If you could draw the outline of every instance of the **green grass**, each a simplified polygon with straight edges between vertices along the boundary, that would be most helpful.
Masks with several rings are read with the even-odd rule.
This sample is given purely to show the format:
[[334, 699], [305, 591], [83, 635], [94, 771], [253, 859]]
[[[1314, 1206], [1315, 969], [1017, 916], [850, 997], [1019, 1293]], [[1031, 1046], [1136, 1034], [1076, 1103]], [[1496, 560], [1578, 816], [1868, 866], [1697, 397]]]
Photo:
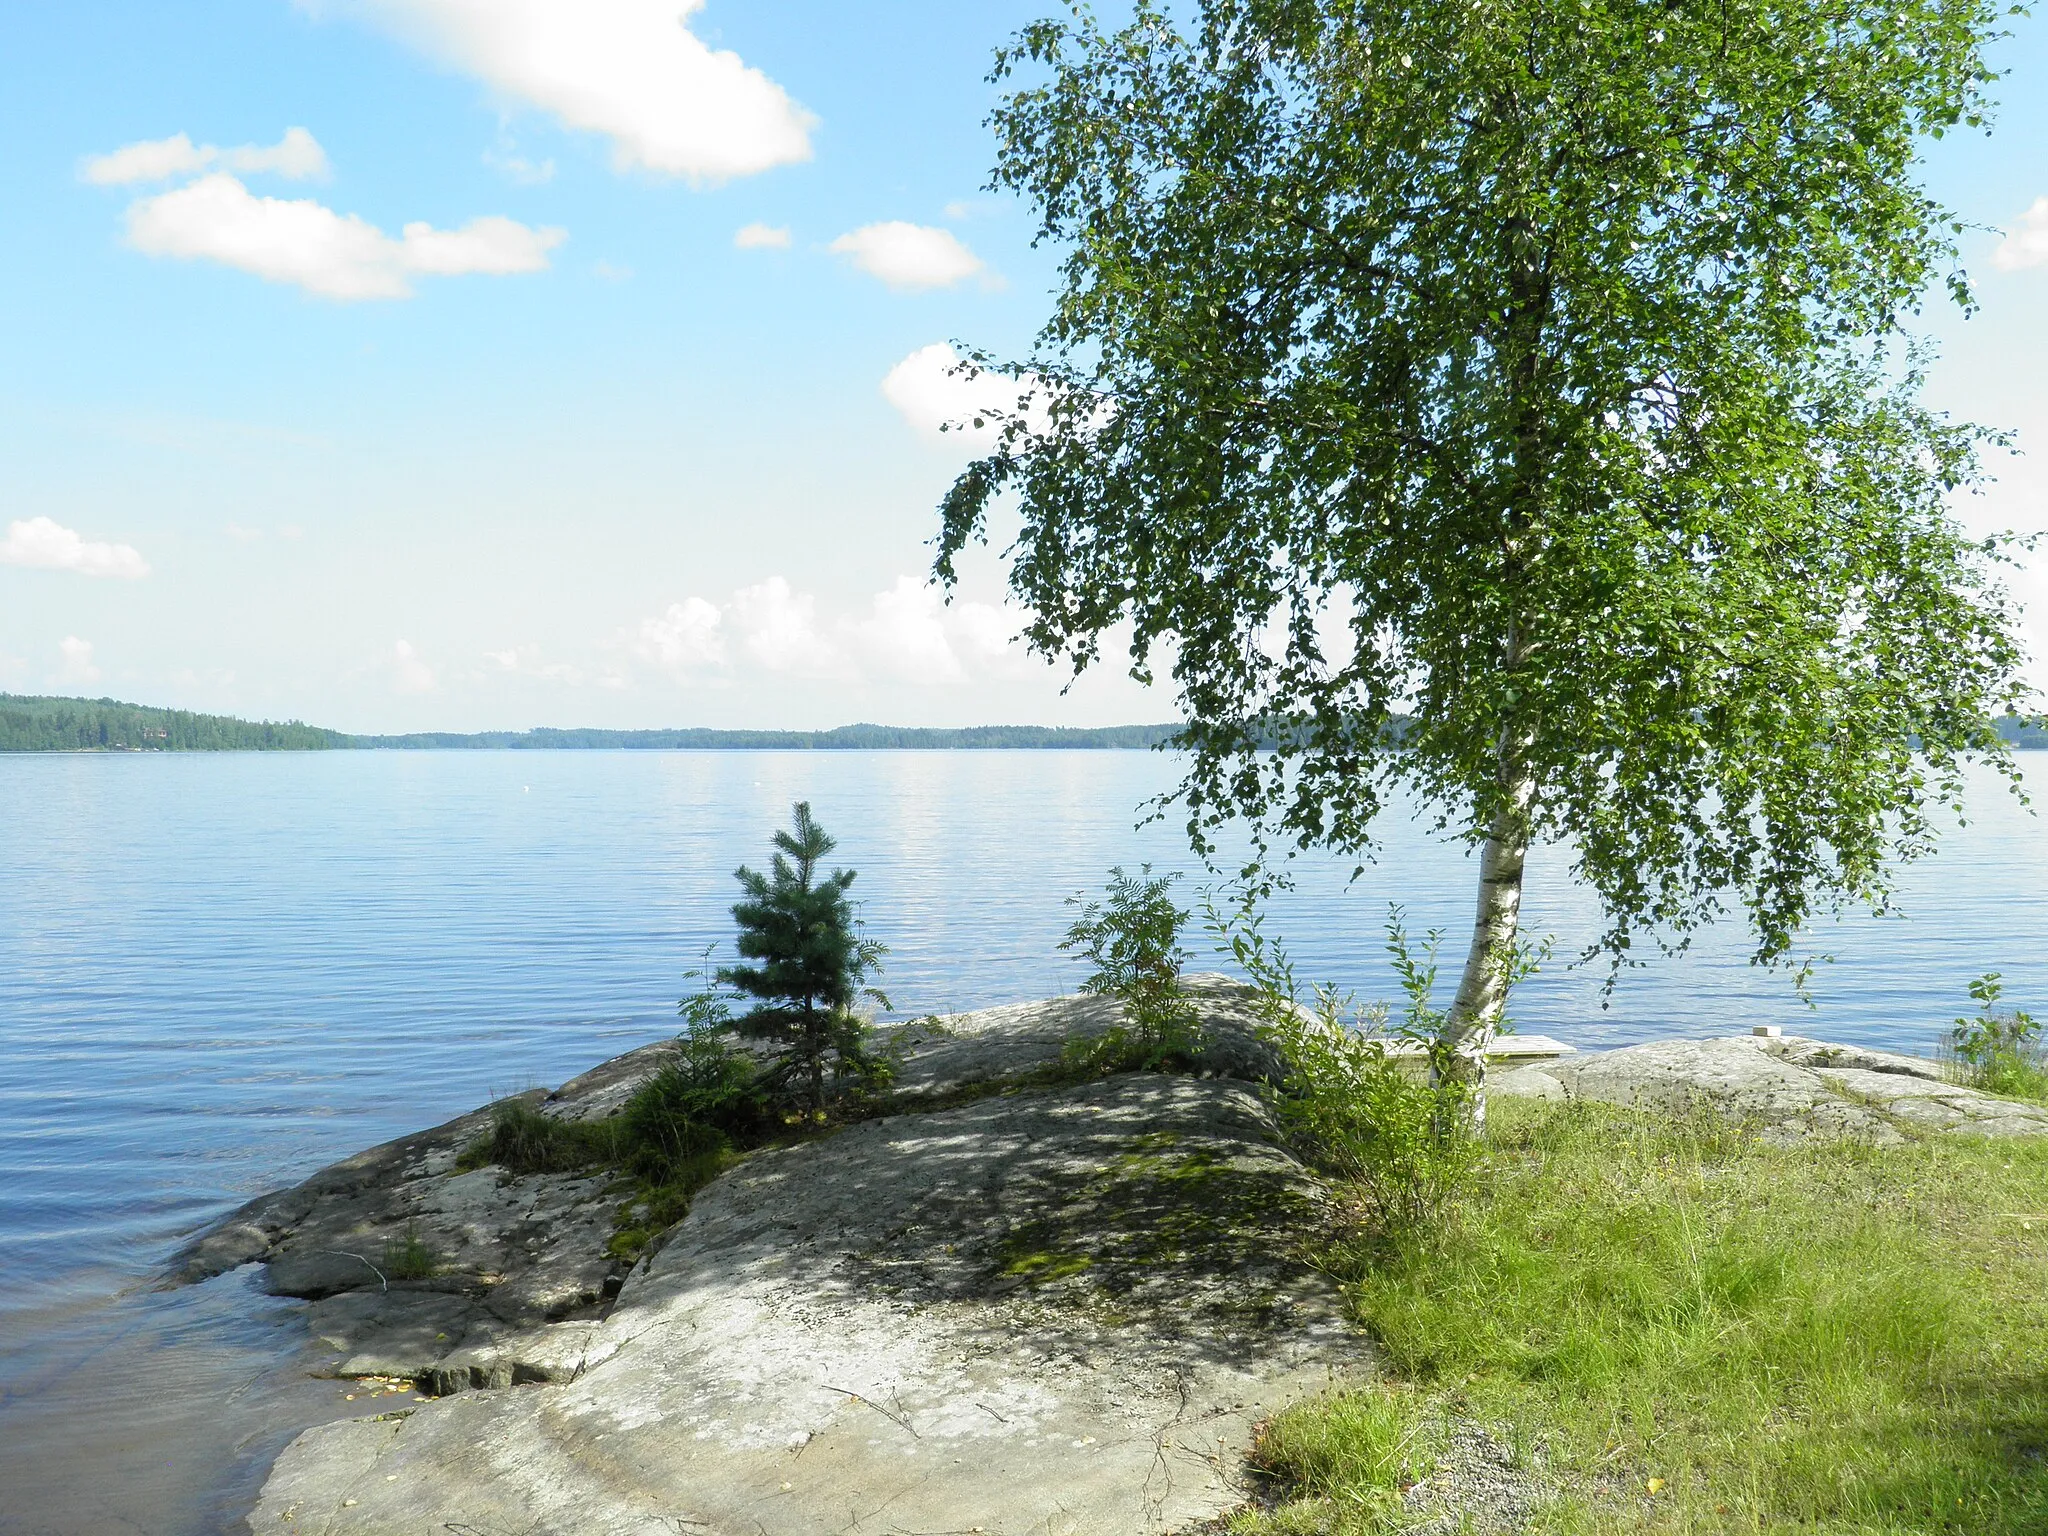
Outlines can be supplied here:
[[[740, 1091], [719, 1097], [695, 1091], [686, 1067], [671, 1061], [640, 1086], [617, 1115], [575, 1122], [547, 1115], [529, 1098], [508, 1099], [494, 1106], [490, 1130], [462, 1151], [457, 1166], [466, 1170], [494, 1164], [514, 1174], [605, 1173], [615, 1174], [615, 1191], [623, 1196], [606, 1252], [627, 1264], [638, 1260], [661, 1234], [685, 1216], [695, 1195], [739, 1159], [736, 1145], [759, 1144], [769, 1123], [756, 1101]], [[708, 1099], [719, 1120], [716, 1124], [703, 1112]]]
[[382, 1273], [387, 1280], [422, 1280], [432, 1278], [439, 1270], [438, 1259], [421, 1237], [416, 1222], [408, 1222], [402, 1238], [384, 1245]]
[[1293, 1490], [1292, 1506], [1239, 1521], [1243, 1533], [1348, 1536], [1398, 1525], [1389, 1491], [1426, 1459], [1429, 1427], [1468, 1416], [1518, 1444], [1537, 1445], [1560, 1494], [1532, 1528], [1552, 1532], [2028, 1533], [2048, 1532], [2048, 1145], [1943, 1140], [1881, 1151], [1846, 1143], [1777, 1150], [1707, 1117], [1675, 1123], [1593, 1105], [1499, 1104], [1474, 1184], [1435, 1235], [1393, 1246], [1360, 1239], [1332, 1257], [1388, 1362], [1388, 1384], [1283, 1414], [1265, 1432], [1259, 1455]]

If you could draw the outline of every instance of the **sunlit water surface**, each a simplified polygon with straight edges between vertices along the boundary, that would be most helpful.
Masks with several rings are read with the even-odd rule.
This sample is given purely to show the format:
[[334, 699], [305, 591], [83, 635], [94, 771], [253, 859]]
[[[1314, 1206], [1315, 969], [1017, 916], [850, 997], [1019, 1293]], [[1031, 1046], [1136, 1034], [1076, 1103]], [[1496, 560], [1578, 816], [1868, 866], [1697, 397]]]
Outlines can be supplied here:
[[[967, 1009], [1070, 989], [1079, 973], [1054, 947], [1071, 914], [1062, 901], [1119, 862], [1199, 871], [1172, 822], [1139, 828], [1138, 807], [1174, 781], [1172, 758], [1136, 752], [778, 753], [453, 752], [0, 757], [0, 1489], [0, 1532], [217, 1531], [240, 1508], [282, 1436], [340, 1407], [336, 1391], [277, 1370], [299, 1341], [295, 1309], [257, 1295], [246, 1273], [172, 1296], [138, 1289], [184, 1234], [236, 1204], [365, 1146], [444, 1119], [502, 1092], [551, 1083], [669, 1030], [696, 950], [729, 935], [734, 866], [760, 859], [793, 800], [807, 797], [853, 867], [870, 932], [891, 947], [885, 984], [902, 1013]], [[1688, 956], [1625, 974], [1603, 1008], [1604, 968], [1551, 965], [1517, 995], [1518, 1024], [1586, 1048], [1776, 1024], [1801, 1032], [1925, 1053], [1978, 972], [2002, 970], [2014, 1001], [2048, 1003], [2048, 828], [1985, 776], [1938, 856], [1905, 872], [1898, 915], [1825, 925], [1805, 948], [1835, 957], [1817, 973], [1809, 1012], [1782, 976], [1754, 970], [1739, 932], [1710, 933]], [[1353, 882], [1351, 862], [1306, 861], [1270, 916], [1303, 974], [1380, 998], [1394, 992], [1382, 932], [1388, 902], [1404, 903], [1412, 928], [1469, 932], [1473, 876], [1462, 850], [1391, 814], [1380, 859]], [[1561, 856], [1532, 858], [1525, 924], [1569, 957], [1597, 932], [1597, 904], [1566, 880]]]

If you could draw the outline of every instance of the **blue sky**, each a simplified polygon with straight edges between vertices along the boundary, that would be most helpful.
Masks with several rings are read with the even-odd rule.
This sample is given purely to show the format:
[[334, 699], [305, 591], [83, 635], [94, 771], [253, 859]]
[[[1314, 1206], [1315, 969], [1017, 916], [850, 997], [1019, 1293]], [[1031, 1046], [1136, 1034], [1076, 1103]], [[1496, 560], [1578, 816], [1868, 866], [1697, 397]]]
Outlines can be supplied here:
[[[916, 724], [1164, 719], [1172, 704], [1108, 670], [1062, 695], [1060, 675], [1012, 648], [995, 561], [981, 561], [950, 611], [923, 588], [936, 502], [965, 451], [931, 429], [954, 399], [939, 372], [949, 338], [1021, 350], [1044, 313], [1052, 257], [1029, 249], [1025, 211], [985, 194], [989, 51], [1044, 0], [853, 5], [767, 0], [183, 0], [176, 6], [79, 2], [0, 9], [0, 690], [80, 692], [373, 729], [551, 724], [825, 726], [857, 718]], [[1984, 309], [1967, 323], [1931, 304], [1937, 404], [2048, 446], [2048, 203], [2048, 83], [2042, 26], [2020, 20], [1997, 134], [1947, 139], [1928, 158], [1929, 185], [1983, 231], [1965, 243]], [[1984, 526], [2041, 526], [2048, 471], [2026, 458], [1966, 517]], [[2030, 570], [2018, 585], [2047, 614], [2048, 583]]]

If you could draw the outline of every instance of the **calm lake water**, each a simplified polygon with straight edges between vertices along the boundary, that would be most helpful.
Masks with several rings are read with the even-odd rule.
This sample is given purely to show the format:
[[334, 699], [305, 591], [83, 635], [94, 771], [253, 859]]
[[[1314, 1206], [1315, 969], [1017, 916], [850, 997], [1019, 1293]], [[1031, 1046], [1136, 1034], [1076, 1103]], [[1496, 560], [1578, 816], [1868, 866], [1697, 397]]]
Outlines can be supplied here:
[[[1062, 902], [1120, 861], [1197, 871], [1173, 822], [1138, 828], [1138, 806], [1174, 781], [1172, 758], [1137, 752], [858, 753], [359, 752], [324, 754], [0, 756], [0, 1480], [0, 1531], [218, 1530], [286, 1429], [339, 1406], [272, 1379], [297, 1337], [291, 1308], [255, 1297], [244, 1275], [168, 1297], [138, 1288], [183, 1235], [227, 1208], [372, 1143], [449, 1118], [492, 1095], [556, 1081], [669, 1031], [696, 951], [729, 935], [734, 865], [762, 860], [793, 799], [808, 798], [853, 868], [870, 932], [892, 948], [885, 982], [900, 1012], [952, 1011], [1070, 990], [1080, 971], [1054, 947], [1071, 915]], [[1604, 969], [1553, 965], [1517, 995], [1518, 1024], [1586, 1048], [1776, 1024], [1804, 1033], [1925, 1052], [1980, 971], [2004, 971], [2011, 1001], [2048, 1007], [2048, 827], [1982, 775], [1967, 824], [1904, 879], [1900, 915], [1827, 925], [1810, 946], [1836, 958], [1817, 974], [1809, 1013], [1783, 977], [1751, 969], [1739, 932], [1711, 934], [1690, 955], [1627, 974], [1603, 1009]], [[1353, 883], [1350, 862], [1307, 861], [1271, 916], [1302, 972], [1380, 998], [1393, 994], [1382, 929], [1388, 901], [1405, 903], [1412, 928], [1469, 932], [1472, 875], [1462, 852], [1393, 815], [1381, 859]], [[1597, 930], [1597, 906], [1542, 854], [1532, 860], [1526, 923], [1569, 957]], [[172, 1342], [182, 1380], [214, 1396], [202, 1425], [133, 1407]], [[53, 1473], [59, 1448], [100, 1461], [89, 1499]]]

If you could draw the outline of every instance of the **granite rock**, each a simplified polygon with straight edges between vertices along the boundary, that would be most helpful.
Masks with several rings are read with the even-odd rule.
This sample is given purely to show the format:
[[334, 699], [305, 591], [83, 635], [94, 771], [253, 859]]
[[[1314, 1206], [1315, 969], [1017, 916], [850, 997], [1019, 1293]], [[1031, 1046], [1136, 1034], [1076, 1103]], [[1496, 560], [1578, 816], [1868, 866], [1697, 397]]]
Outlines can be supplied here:
[[1570, 1056], [1496, 1075], [1489, 1082], [1490, 1091], [1505, 1096], [1592, 1100], [1682, 1113], [1697, 1102], [1756, 1126], [1765, 1141], [1787, 1144], [1824, 1137], [1849, 1137], [1880, 1145], [1899, 1144], [1917, 1135], [2048, 1136], [2048, 1107], [2011, 1100], [1945, 1081], [1936, 1062], [1797, 1037], [1736, 1036], [1701, 1040], [1660, 1041], [1616, 1050]]
[[705, 1191], [674, 1237], [630, 1276], [607, 1317], [591, 1327], [570, 1381], [439, 1399], [398, 1420], [346, 1422], [302, 1434], [275, 1465], [251, 1527], [339, 1536], [449, 1529], [548, 1533], [964, 1531], [1050, 1536], [1165, 1530], [1233, 1507], [1254, 1424], [1284, 1404], [1370, 1367], [1332, 1285], [1302, 1249], [1327, 1216], [1320, 1187], [1282, 1147], [1259, 1095], [1239, 1081], [1132, 1074], [1070, 1088], [992, 1094], [961, 1107], [864, 1123], [827, 1139], [755, 1155]]

